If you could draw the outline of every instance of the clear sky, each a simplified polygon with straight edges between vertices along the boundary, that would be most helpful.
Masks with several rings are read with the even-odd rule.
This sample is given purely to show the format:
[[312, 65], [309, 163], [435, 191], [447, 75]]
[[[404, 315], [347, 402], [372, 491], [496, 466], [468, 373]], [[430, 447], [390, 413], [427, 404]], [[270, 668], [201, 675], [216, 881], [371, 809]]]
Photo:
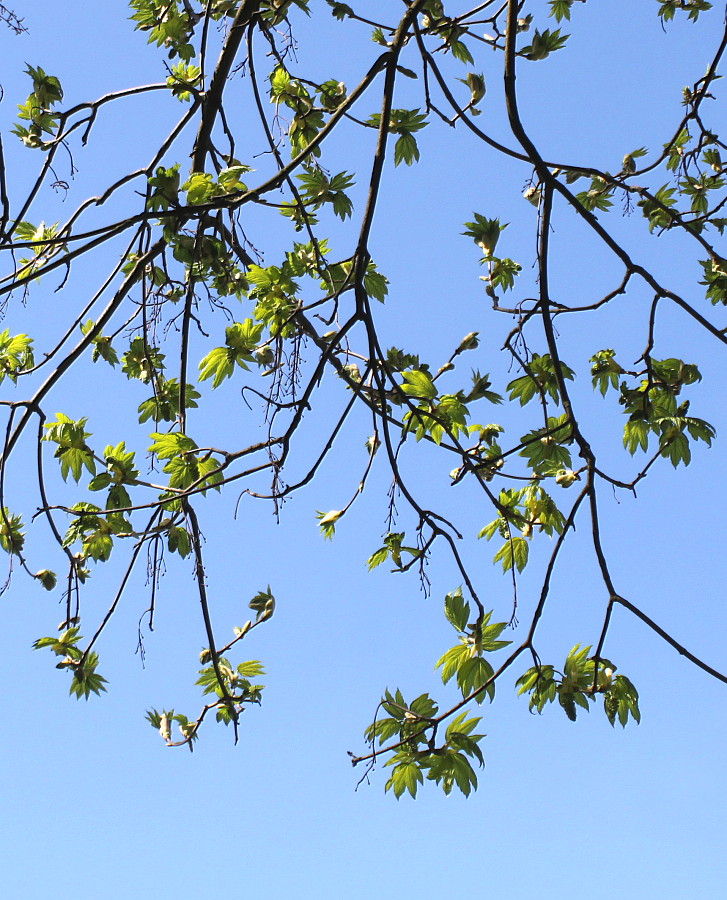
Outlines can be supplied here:
[[[331, 543], [318, 534], [314, 511], [339, 508], [356, 488], [368, 425], [356, 419], [318, 481], [289, 501], [276, 525], [268, 507], [243, 500], [234, 520], [235, 496], [209, 500], [203, 520], [213, 613], [221, 633], [245, 622], [249, 597], [269, 583], [279, 602], [276, 614], [244, 649], [267, 666], [264, 705], [245, 712], [238, 747], [222, 726], [204, 728], [194, 753], [167, 749], [143, 717], [146, 708], [172, 706], [193, 716], [201, 705], [194, 683], [203, 634], [190, 565], [169, 564], [161, 589], [154, 633], [144, 633], [145, 660], [136, 654], [138, 625], [147, 597], [142, 571], [99, 650], [109, 693], [76, 703], [49, 655], [29, 649], [64, 616], [57, 598], [17, 575], [3, 602], [0, 846], [0, 893], [11, 900], [39, 900], [61, 892], [79, 899], [225, 897], [255, 900], [472, 896], [506, 900], [554, 900], [579, 891], [593, 900], [725, 898], [725, 688], [696, 670], [620, 609], [605, 648], [641, 692], [642, 724], [612, 730], [599, 708], [571, 724], [556, 705], [532, 717], [507, 676], [498, 685], [498, 701], [483, 710], [485, 767], [477, 793], [466, 800], [425, 784], [416, 801], [383, 794], [387, 773], [379, 768], [362, 785], [346, 754], [365, 750], [362, 734], [385, 687], [449, 698], [432, 664], [454, 641], [441, 611], [443, 596], [459, 582], [443, 553], [430, 564], [431, 597], [422, 596], [416, 577], [366, 571], [365, 561], [385, 528], [387, 479], [383, 465]], [[379, 314], [385, 342], [415, 349], [438, 367], [464, 334], [479, 330], [483, 344], [470, 363], [492, 373], [500, 392], [511, 376], [499, 348], [511, 323], [488, 309], [471, 240], [459, 236], [474, 211], [512, 223], [502, 239], [532, 285], [534, 211], [521, 197], [528, 168], [501, 162], [464, 134], [434, 121], [420, 136], [421, 163], [385, 171], [385, 197], [376, 219], [372, 254], [391, 282], [390, 300]], [[698, 80], [722, 33], [722, 10], [660, 28], [655, 0], [591, 0], [574, 8], [569, 47], [519, 74], [523, 120], [548, 158], [618, 170], [626, 151], [664, 144], [681, 114], [681, 88]], [[719, 439], [710, 451], [700, 445], [688, 470], [659, 465], [639, 487], [638, 499], [602, 491], [603, 534], [619, 589], [710, 664], [726, 671], [722, 489], [727, 458], [722, 440], [723, 372], [717, 349], [677, 313], [668, 313], [658, 327], [659, 354], [699, 363], [703, 377], [692, 411], [717, 425]], [[11, 195], [19, 199], [39, 160], [8, 133], [29, 84], [22, 71], [27, 62], [61, 78], [69, 104], [165, 77], [159, 53], [132, 29], [124, 1], [16, 2], [30, 33], [0, 32], [0, 123]], [[72, 150], [77, 173], [57, 172], [70, 190], [46, 194], [46, 221], [56, 221], [130, 164], [141, 164], [180, 109], [143, 101], [100, 117], [88, 151]], [[619, 345], [634, 360], [642, 351], [649, 296], [637, 291], [616, 308], [561, 327], [565, 360], [579, 373], [573, 388], [603, 452], [618, 453], [620, 413], [591, 391], [588, 358], [598, 349]], [[560, 662], [575, 643], [595, 643], [606, 599], [585, 534], [578, 532], [556, 575], [540, 655]], [[312, 0], [313, 20], [292, 16], [301, 70], [355, 84], [377, 53], [361, 26], [350, 43], [321, 0]], [[618, 270], [563, 210], [556, 210], [554, 286], [571, 303], [604, 294]], [[91, 429], [109, 443], [124, 439], [103, 371], [90, 365], [58, 392], [58, 410], [92, 417]], [[48, 283], [6, 309], [6, 325], [48, 342], [78, 300]], [[648, 240], [641, 220], [611, 218], [647, 261], [698, 304], [697, 270], [682, 266], [678, 239]], [[491, 516], [451, 488], [440, 463], [409, 453], [404, 464], [429, 501], [455, 508], [472, 536]], [[497, 621], [510, 616], [509, 581], [490, 564], [492, 549], [470, 539], [464, 550]], [[486, 51], [476, 62], [489, 84], [482, 122], [504, 138], [498, 55]], [[234, 391], [214, 404], [204, 427], [232, 432], [248, 413]], [[366, 149], [351, 138], [335, 145], [340, 168], [363, 167]], [[33, 512], [31, 458], [8, 490]], [[523, 622], [535, 605], [538, 571], [526, 571], [519, 585]], [[90, 600], [102, 616], [117, 570], [111, 562]], [[420, 84], [402, 79], [401, 106], [421, 105]], [[73, 290], [93, 290], [98, 272], [80, 265]], [[230, 84], [230, 115], [246, 115], [234, 102], [240, 77]], [[624, 475], [634, 470], [628, 456], [616, 455], [615, 469]], [[250, 160], [260, 143], [253, 134], [239, 155]], [[368, 4], [373, 18], [390, 6], [380, 0]], [[546, 547], [533, 551], [535, 567], [545, 559]], [[716, 129], [726, 121], [710, 106]], [[306, 470], [301, 456], [290, 477]]]

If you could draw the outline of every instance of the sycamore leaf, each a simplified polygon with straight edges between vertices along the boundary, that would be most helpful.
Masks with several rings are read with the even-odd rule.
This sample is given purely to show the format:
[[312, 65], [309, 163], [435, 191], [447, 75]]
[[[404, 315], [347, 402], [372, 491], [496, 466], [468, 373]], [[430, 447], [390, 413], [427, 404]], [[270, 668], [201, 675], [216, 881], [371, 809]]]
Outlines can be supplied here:
[[493, 558], [493, 562], [501, 562], [504, 573], [514, 568], [516, 568], [519, 573], [524, 569], [527, 563], [529, 550], [529, 546], [526, 538], [519, 537], [512, 537], [505, 542], [497, 552]]
[[424, 372], [420, 370], [413, 370], [401, 373], [405, 381], [401, 386], [402, 391], [408, 395], [417, 399], [430, 400], [436, 397], [437, 393], [437, 389], [428, 375]]
[[452, 626], [458, 631], [463, 633], [466, 629], [470, 614], [470, 607], [468, 602], [462, 597], [462, 588], [459, 586], [456, 590], [447, 594], [444, 601], [445, 615]]

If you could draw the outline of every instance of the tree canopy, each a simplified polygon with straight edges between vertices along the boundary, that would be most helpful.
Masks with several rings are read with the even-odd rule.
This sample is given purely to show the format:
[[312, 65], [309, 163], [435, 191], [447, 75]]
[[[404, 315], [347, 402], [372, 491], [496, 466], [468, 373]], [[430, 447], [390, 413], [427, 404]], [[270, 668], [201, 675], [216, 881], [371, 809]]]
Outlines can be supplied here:
[[[714, 443], [716, 427], [700, 415], [701, 360], [691, 355], [695, 333], [719, 350], [726, 344], [727, 262], [720, 251], [727, 218], [723, 151], [714, 113], [727, 29], [707, 0], [656, 0], [653, 11], [667, 33], [677, 19], [715, 21], [713, 45], [702, 47], [705, 72], [683, 90], [680, 107], [658, 146], [628, 145], [611, 169], [579, 155], [577, 132], [609, 124], [579, 120], [556, 153], [538, 139], [538, 123], [522, 114], [518, 79], [537, 85], [537, 72], [568, 50], [585, 0], [490, 0], [477, 4], [424, 0], [376, 5], [305, 0], [130, 0], [130, 25], [159, 49], [157, 81], [66, 104], [62, 74], [27, 65], [28, 96], [20, 99], [12, 138], [40, 169], [25, 188], [13, 172], [14, 151], [0, 158], [1, 301], [13, 327], [0, 332], [0, 377], [6, 423], [0, 477], [0, 546], [7, 555], [9, 597], [29, 579], [63, 600], [63, 622], [34, 643], [55, 656], [77, 699], [104, 693], [103, 639], [121, 605], [138, 606], [140, 648], [164, 594], [165, 567], [192, 568], [200, 607], [199, 707], [182, 713], [173, 700], [146, 713], [164, 743], [192, 748], [212, 718], [238, 733], [242, 714], [264, 698], [264, 660], [252, 659], [258, 626], [275, 629], [275, 570], [266, 585], [241, 584], [251, 612], [245, 622], [219, 622], [206, 559], [206, 517], [231, 520], [208, 540], [239, 542], [248, 505], [261, 502], [282, 517], [286, 501], [305, 488], [305, 503], [342, 443], [349, 489], [335, 508], [311, 511], [311, 526], [333, 541], [356, 505], [370, 502], [384, 507], [385, 531], [361, 535], [362, 562], [414, 582], [455, 632], [435, 664], [439, 680], [412, 697], [391, 686], [373, 700], [362, 744], [349, 755], [362, 776], [385, 764], [387, 791], [414, 796], [424, 780], [470, 795], [483, 761], [481, 721], [501, 684], [509, 680], [536, 713], [555, 703], [570, 720], [597, 705], [613, 726], [640, 720], [639, 696], [608, 633], [618, 609], [713, 678], [727, 677], [659, 623], [613, 576], [613, 539], [605, 540], [598, 509], [604, 495], [628, 497], [658, 466], [682, 469]], [[427, 191], [415, 173], [435, 128], [453, 134], [451, 168], [485, 169], [512, 189], [508, 208], [488, 206], [486, 190], [461, 190], [462, 219], [450, 240], [471, 253], [471, 331], [452, 344], [434, 343], [449, 308], [465, 302], [450, 290], [448, 247], [421, 247], [442, 312], [424, 315], [406, 279], [390, 279], [377, 258], [377, 227], [408, 192]], [[601, 580], [586, 592], [601, 616], [596, 633], [577, 635], [565, 659], [541, 658], [539, 650], [555, 569], [567, 570], [576, 529], [587, 535]], [[150, 116], [174, 123], [141, 161], [133, 144], [123, 148], [125, 171], [104, 164], [103, 121]], [[325, 41], [333, 24], [360, 71], [354, 82], [327, 69]], [[93, 164], [106, 180], [98, 191], [72, 204], [76, 171]], [[677, 310], [685, 348], [663, 350], [660, 328]], [[388, 343], [390, 304], [405, 308], [407, 339]], [[297, 34], [305, 21], [307, 41], [321, 35], [316, 64], [301, 63]], [[591, 322], [607, 314], [621, 345], [603, 346]], [[39, 334], [16, 327], [41, 299], [46, 306]], [[431, 590], [431, 574], [440, 565], [455, 575], [444, 598]], [[501, 572], [497, 596], [484, 584], [484, 558]], [[656, 255], [665, 244], [688, 280], [673, 275]], [[149, 571], [147, 597], [128, 589], [137, 569]], [[0, 4], [0, 18], [20, 34], [24, 22]], [[383, 472], [391, 482], [387, 497], [368, 488]], [[99, 572], [107, 563], [118, 576], [113, 589]], [[103, 612], [86, 598], [108, 597]]]

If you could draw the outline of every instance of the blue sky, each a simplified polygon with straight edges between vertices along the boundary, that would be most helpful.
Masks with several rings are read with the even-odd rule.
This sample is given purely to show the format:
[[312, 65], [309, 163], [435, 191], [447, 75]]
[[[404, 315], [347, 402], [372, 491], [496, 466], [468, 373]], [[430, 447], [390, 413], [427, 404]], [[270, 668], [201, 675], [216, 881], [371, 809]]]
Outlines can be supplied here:
[[[571, 724], [557, 707], [532, 717], [507, 676], [483, 716], [485, 767], [478, 792], [466, 800], [425, 785], [416, 801], [384, 795], [382, 768], [361, 786], [345, 752], [363, 752], [362, 734], [385, 687], [449, 698], [432, 664], [454, 641], [441, 612], [443, 595], [459, 583], [450, 561], [440, 552], [430, 565], [431, 597], [422, 595], [415, 579], [365, 569], [385, 525], [388, 478], [382, 465], [330, 543], [319, 536], [314, 511], [341, 507], [358, 483], [368, 422], [355, 419], [318, 480], [293, 498], [276, 525], [268, 507], [244, 499], [234, 520], [235, 496], [210, 499], [201, 510], [213, 611], [221, 635], [245, 621], [249, 597], [270, 583], [278, 600], [276, 616], [252, 634], [244, 656], [260, 658], [267, 668], [265, 703], [245, 713], [238, 747], [223, 727], [204, 728], [195, 753], [167, 750], [142, 715], [154, 705], [194, 714], [200, 705], [195, 680], [203, 634], [190, 565], [169, 564], [161, 589], [154, 634], [145, 633], [145, 665], [136, 654], [138, 621], [147, 603], [142, 571], [99, 649], [109, 694], [77, 704], [49, 656], [29, 649], [64, 616], [56, 597], [17, 576], [3, 599], [2, 839], [4, 896], [32, 900], [62, 889], [80, 899], [180, 898], [223, 893], [234, 898], [426, 898], [464, 891], [501, 900], [552, 899], [580, 889], [594, 899], [724, 897], [725, 690], [618, 609], [605, 651], [640, 689], [643, 724], [612, 729], [598, 708]], [[511, 223], [501, 240], [532, 287], [534, 210], [519, 196], [530, 173], [524, 165], [502, 163], [464, 134], [433, 122], [421, 135], [422, 162], [410, 169], [388, 167], [371, 252], [392, 283], [389, 303], [379, 311], [384, 338], [441, 364], [466, 332], [479, 331], [483, 345], [467, 362], [492, 373], [498, 390], [512, 377], [500, 348], [510, 321], [488, 309], [472, 241], [459, 235], [474, 210]], [[661, 29], [655, 2], [577, 3], [568, 48], [519, 72], [523, 120], [547, 157], [618, 170], [624, 152], [664, 144], [681, 114], [681, 88], [699, 78], [722, 30], [721, 10]], [[619, 590], [715, 667], [726, 669], [721, 487], [727, 462], [720, 437], [711, 451], [699, 447], [688, 470], [658, 466], [633, 497], [600, 491], [603, 535]], [[81, 0], [39, 1], [22, 9], [30, 34], [2, 33], [0, 122], [12, 195], [19, 198], [39, 161], [8, 133], [18, 104], [28, 93], [26, 62], [59, 76], [69, 104], [165, 77], [158, 53], [131, 29], [123, 0], [108, 0], [91, 15]], [[600, 452], [613, 455], [615, 473], [634, 472], [634, 462], [620, 450], [620, 412], [591, 391], [587, 358], [602, 347], [621, 346], [626, 360], [642, 353], [649, 295], [636, 290], [612, 309], [561, 325], [564, 358], [578, 373], [573, 392]], [[141, 165], [180, 109], [170, 101], [150, 98], [100, 117], [87, 152], [76, 147], [69, 193], [43, 194], [36, 218], [59, 219], [128, 165]], [[539, 653], [557, 663], [575, 643], [595, 643], [606, 600], [584, 528], [576, 533], [555, 578]], [[376, 54], [362, 25], [355, 41], [313, 0], [314, 20], [293, 17], [301, 70], [354, 83]], [[556, 208], [553, 285], [569, 301], [595, 299], [618, 279], [618, 270], [566, 211]], [[705, 381], [694, 392], [693, 412], [720, 426], [722, 366], [716, 349], [678, 313], [666, 313], [657, 332], [659, 354], [699, 363]], [[74, 271], [73, 291], [40, 284], [23, 307], [17, 298], [6, 311], [6, 328], [31, 332], [43, 346], [100, 277], [91, 262]], [[91, 429], [106, 444], [126, 437], [113, 396], [114, 379], [90, 363], [57, 392], [58, 411], [92, 416]], [[614, 227], [657, 272], [700, 304], [697, 269], [675, 235], [649, 241], [641, 217], [610, 215]], [[454, 511], [471, 536], [493, 516], [447, 479], [441, 461], [408, 447], [402, 462], [426, 501]], [[510, 617], [509, 582], [490, 563], [493, 549], [469, 539], [462, 549], [497, 620]], [[231, 434], [251, 421], [235, 390], [215, 398], [199, 424], [208, 433]], [[476, 60], [489, 85], [482, 123], [504, 137], [498, 55], [487, 52]], [[335, 145], [331, 166], [357, 170], [360, 210], [367, 148], [351, 132]], [[88, 609], [101, 616], [119, 564], [113, 560], [94, 577]], [[520, 580], [521, 620], [534, 608], [544, 545]], [[8, 490], [16, 504], [35, 509], [30, 471], [20, 461]], [[286, 234], [260, 220], [260, 241], [273, 263]], [[311, 417], [310, 446], [292, 461], [291, 482], [313, 455], [319, 419]], [[418, 84], [402, 79], [401, 106], [422, 104]], [[229, 88], [231, 115], [245, 116], [240, 77]], [[486, 411], [514, 428], [520, 427], [513, 411]], [[252, 155], [260, 143], [252, 130], [239, 151]], [[324, 385], [333, 408], [343, 400], [335, 384]], [[389, 3], [369, 3], [370, 15], [384, 15]], [[52, 551], [40, 541], [34, 559]]]

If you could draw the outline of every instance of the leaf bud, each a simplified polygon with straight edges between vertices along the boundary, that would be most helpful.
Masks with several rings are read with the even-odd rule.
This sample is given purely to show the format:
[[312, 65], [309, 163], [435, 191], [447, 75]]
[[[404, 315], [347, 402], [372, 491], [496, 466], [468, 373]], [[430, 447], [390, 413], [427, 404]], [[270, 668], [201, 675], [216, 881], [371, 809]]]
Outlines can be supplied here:
[[478, 332], [471, 332], [462, 339], [456, 351], [457, 354], [477, 348], [479, 344]]
[[244, 636], [248, 632], [252, 626], [251, 620], [247, 620], [242, 627], [234, 627], [233, 632], [236, 638], [240, 638]]
[[541, 197], [541, 192], [539, 187], [531, 186], [523, 192], [523, 197], [529, 202], [533, 205], [537, 207], [539, 205]]
[[258, 620], [261, 622], [271, 618], [275, 610], [275, 599], [271, 596], [265, 604], [259, 615]]
[[342, 512], [341, 510], [331, 510], [320, 517], [320, 524], [323, 525], [331, 524], [335, 524], [341, 516]]
[[365, 447], [371, 456], [376, 452], [381, 444], [381, 442], [377, 435], [370, 435], [367, 439], [365, 443]]
[[165, 712], [161, 717], [160, 722], [159, 729], [159, 733], [166, 742], [169, 743], [171, 739], [170, 723], [169, 718]]
[[524, 32], [528, 31], [533, 18], [532, 14], [527, 16], [517, 19], [517, 32]]

